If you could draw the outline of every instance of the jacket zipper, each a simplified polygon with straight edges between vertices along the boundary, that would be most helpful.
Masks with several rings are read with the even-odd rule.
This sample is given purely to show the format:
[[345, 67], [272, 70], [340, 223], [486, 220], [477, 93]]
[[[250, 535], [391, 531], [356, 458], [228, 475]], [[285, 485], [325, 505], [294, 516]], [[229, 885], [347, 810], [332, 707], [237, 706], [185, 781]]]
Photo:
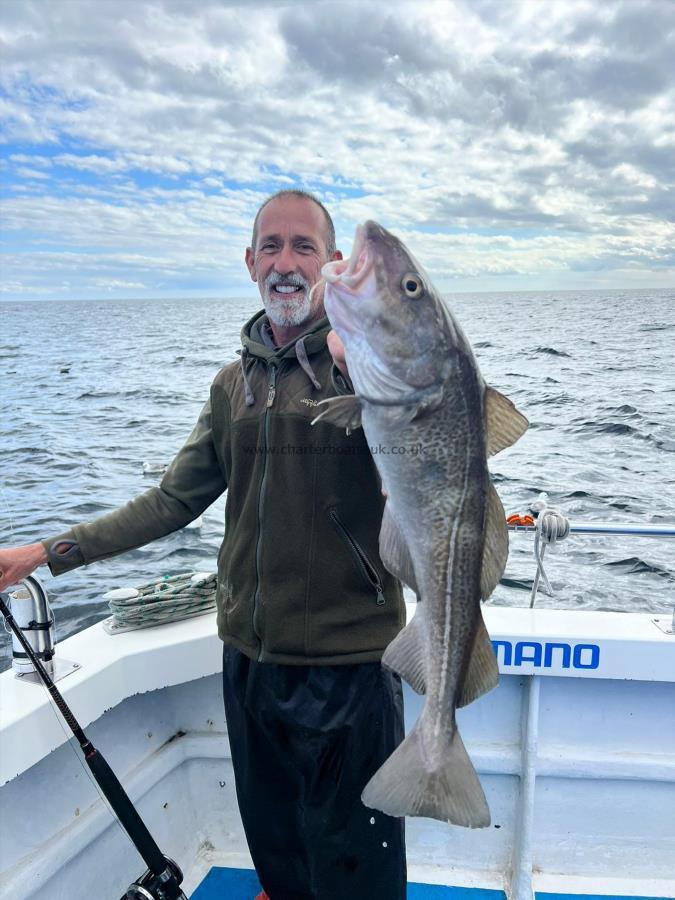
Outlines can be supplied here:
[[351, 552], [356, 562], [359, 569], [376, 594], [376, 601], [377, 605], [384, 605], [386, 601], [381, 581], [377, 572], [363, 550], [343, 524], [339, 517], [335, 508], [329, 508], [329, 516], [335, 527], [340, 535], [344, 540]]
[[258, 658], [259, 662], [263, 660], [263, 645], [261, 636], [256, 626], [259, 607], [261, 584], [262, 523], [263, 500], [267, 471], [267, 450], [269, 438], [269, 410], [273, 405], [276, 393], [276, 386], [277, 368], [276, 364], [268, 364], [267, 368], [268, 382], [268, 391], [263, 426], [263, 443], [262, 447], [263, 459], [263, 469], [259, 487], [257, 505], [257, 532], [255, 556], [256, 574], [256, 588], [254, 594], [252, 622], [252, 628], [260, 643]]

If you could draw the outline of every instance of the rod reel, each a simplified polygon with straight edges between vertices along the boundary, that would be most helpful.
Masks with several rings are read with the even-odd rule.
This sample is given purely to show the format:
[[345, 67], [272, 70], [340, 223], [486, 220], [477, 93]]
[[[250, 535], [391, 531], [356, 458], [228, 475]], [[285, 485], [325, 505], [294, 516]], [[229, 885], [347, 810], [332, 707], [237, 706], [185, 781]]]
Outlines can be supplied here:
[[[177, 863], [169, 857], [165, 857], [167, 864], [167, 870], [171, 870], [168, 877], [166, 872], [158, 876], [149, 869], [136, 881], [131, 884], [120, 900], [189, 900], [180, 888], [175, 893], [176, 887], [183, 881], [183, 874]], [[172, 887], [167, 891], [167, 881], [170, 877], [172, 881]]]

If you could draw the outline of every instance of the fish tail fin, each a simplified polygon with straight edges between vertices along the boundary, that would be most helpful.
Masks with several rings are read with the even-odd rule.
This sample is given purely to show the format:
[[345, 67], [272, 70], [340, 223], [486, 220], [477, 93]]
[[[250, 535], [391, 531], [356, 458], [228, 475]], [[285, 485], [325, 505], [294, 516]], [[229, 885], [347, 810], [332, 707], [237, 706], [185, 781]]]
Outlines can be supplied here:
[[447, 745], [442, 748], [439, 765], [431, 771], [425, 762], [420, 722], [372, 777], [362, 793], [362, 803], [393, 816], [420, 816], [433, 818], [471, 828], [487, 827], [490, 823], [490, 814], [483, 790], [457, 728], [447, 734]]

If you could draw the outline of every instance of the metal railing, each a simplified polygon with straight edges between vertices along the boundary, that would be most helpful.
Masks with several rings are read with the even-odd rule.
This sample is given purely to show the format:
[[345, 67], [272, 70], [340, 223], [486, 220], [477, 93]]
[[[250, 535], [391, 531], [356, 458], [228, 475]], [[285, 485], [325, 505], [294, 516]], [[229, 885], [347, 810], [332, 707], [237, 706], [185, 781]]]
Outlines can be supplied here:
[[[560, 511], [548, 506], [546, 493], [542, 493], [530, 508], [532, 515], [529, 522], [510, 522], [506, 525], [511, 532], [532, 532], [534, 536], [533, 552], [537, 566], [530, 599], [530, 608], [534, 607], [537, 593], [540, 589], [549, 596], [553, 596], [553, 591], [543, 566], [543, 561], [546, 547], [573, 534], [582, 535], [618, 535], [659, 538], [675, 538], [675, 525], [663, 524], [624, 523], [620, 524], [601, 522], [586, 523], [580, 522], [570, 522]], [[672, 625], [668, 633], [675, 633], [675, 608], [674, 606]]]
[[[608, 523], [578, 523], [569, 522], [569, 534], [621, 535], [629, 535], [649, 537], [675, 537], [675, 525], [653, 525], [633, 524], [619, 525]], [[520, 532], [537, 532], [537, 525], [516, 525], [508, 525], [509, 530]]]

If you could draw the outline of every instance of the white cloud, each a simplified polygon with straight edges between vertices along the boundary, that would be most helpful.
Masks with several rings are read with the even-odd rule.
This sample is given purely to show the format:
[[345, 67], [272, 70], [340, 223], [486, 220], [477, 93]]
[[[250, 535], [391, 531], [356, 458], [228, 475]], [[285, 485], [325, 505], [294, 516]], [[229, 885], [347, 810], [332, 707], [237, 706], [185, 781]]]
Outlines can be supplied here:
[[[544, 16], [539, 3], [486, 0], [255, 4], [180, 0], [104, 3], [29, 0], [4, 6], [0, 37], [5, 45], [0, 112], [8, 145], [9, 194], [5, 212], [9, 240], [20, 234], [24, 246], [14, 259], [16, 280], [30, 284], [32, 265], [25, 247], [34, 248], [44, 266], [69, 263], [66, 247], [91, 268], [105, 266], [108, 280], [153, 285], [137, 276], [141, 254], [143, 271], [188, 280], [190, 271], [209, 272], [232, 292], [250, 288], [240, 261], [256, 206], [267, 191], [294, 184], [314, 185], [335, 212], [339, 234], [348, 236], [357, 220], [371, 216], [423, 243], [445, 234], [444, 253], [463, 247], [458, 269], [473, 278], [488, 273], [548, 274], [552, 286], [569, 271], [642, 269], [646, 284], [672, 266], [672, 149], [675, 142], [675, 87], [665, 79], [675, 51], [669, 3], [627, 0], [605, 5], [585, 0], [548, 0]], [[71, 270], [71, 279], [86, 295], [98, 287], [87, 267]], [[440, 272], [453, 276], [439, 255]]]
[[40, 179], [39, 180], [49, 179], [49, 175], [42, 171], [41, 170], [26, 166], [21, 166], [16, 168], [16, 175], [23, 179], [30, 180]]

